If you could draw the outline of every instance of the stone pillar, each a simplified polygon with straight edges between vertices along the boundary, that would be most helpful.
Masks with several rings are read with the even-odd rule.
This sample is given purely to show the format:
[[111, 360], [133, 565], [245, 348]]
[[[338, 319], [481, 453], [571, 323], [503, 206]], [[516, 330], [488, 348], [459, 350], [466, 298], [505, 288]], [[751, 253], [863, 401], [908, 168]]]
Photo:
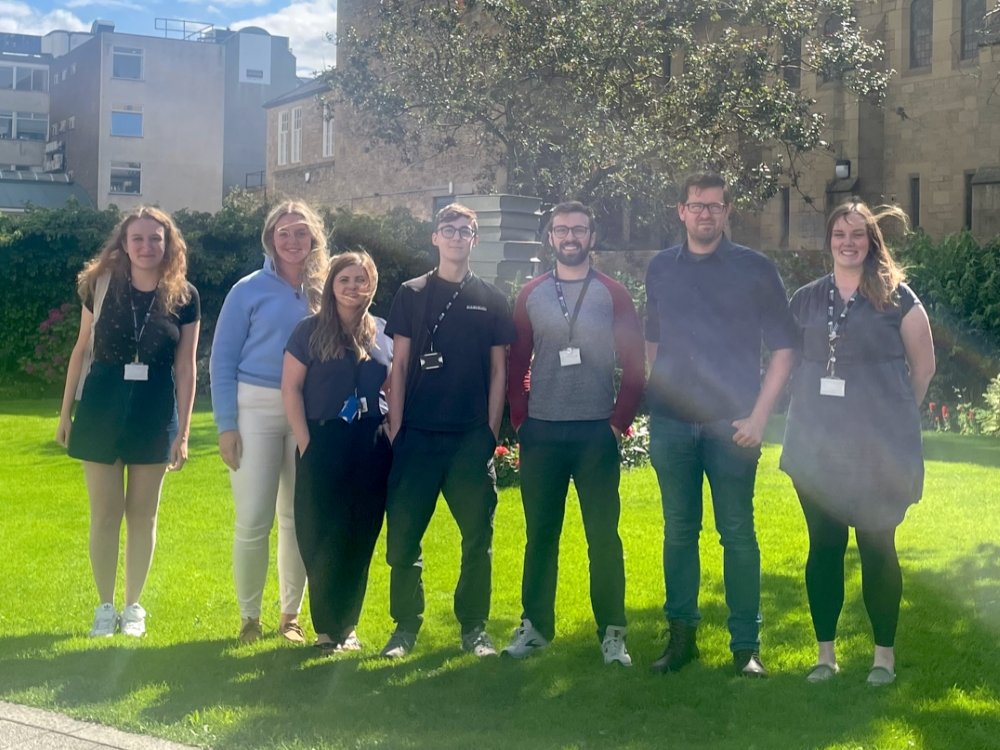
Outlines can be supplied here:
[[533, 197], [510, 195], [459, 195], [455, 201], [476, 211], [478, 218], [479, 243], [473, 250], [471, 267], [476, 274], [504, 290], [511, 285], [520, 283], [532, 275], [535, 269], [531, 260], [541, 252], [542, 246], [538, 240], [541, 200]]

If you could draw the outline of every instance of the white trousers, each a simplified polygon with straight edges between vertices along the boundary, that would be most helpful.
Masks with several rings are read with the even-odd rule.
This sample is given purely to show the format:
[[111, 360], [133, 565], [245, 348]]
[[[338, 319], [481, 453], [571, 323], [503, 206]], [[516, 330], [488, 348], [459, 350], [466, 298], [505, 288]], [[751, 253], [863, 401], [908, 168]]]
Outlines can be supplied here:
[[300, 612], [307, 576], [297, 545], [294, 517], [295, 439], [286, 417], [279, 389], [238, 383], [238, 426], [243, 448], [239, 471], [230, 471], [236, 518], [233, 550], [234, 576], [241, 617], [260, 617], [269, 560], [269, 539], [276, 513], [278, 521], [278, 575], [282, 613], [292, 614]]

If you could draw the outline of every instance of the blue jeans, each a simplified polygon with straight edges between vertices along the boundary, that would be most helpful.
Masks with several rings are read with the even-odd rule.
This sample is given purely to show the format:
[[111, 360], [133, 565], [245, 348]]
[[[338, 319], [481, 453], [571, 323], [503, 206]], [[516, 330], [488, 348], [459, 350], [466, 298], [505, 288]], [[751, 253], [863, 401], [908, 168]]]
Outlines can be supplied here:
[[723, 564], [726, 602], [730, 613], [728, 625], [731, 636], [730, 647], [733, 651], [759, 648], [760, 606], [760, 555], [755, 533], [753, 514], [753, 493], [760, 448], [740, 448], [731, 440], [735, 431], [729, 420], [700, 423], [689, 423], [654, 415], [650, 428], [650, 457], [657, 474], [661, 492], [665, 527], [663, 553], [666, 594], [665, 612], [668, 620], [676, 619], [695, 627], [701, 619], [698, 603], [700, 579], [699, 537], [702, 525], [703, 505], [702, 493], [703, 477], [707, 476], [710, 485], [716, 525], [724, 551]]

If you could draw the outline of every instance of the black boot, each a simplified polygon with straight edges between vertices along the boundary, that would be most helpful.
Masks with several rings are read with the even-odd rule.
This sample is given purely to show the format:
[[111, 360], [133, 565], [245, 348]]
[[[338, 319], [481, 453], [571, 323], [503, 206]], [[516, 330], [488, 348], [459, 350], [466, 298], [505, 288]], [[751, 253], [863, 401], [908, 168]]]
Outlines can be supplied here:
[[651, 665], [651, 669], [655, 672], [661, 673], [677, 671], [694, 659], [699, 657], [699, 652], [696, 642], [696, 627], [676, 619], [669, 622], [670, 635], [668, 644], [662, 655]]

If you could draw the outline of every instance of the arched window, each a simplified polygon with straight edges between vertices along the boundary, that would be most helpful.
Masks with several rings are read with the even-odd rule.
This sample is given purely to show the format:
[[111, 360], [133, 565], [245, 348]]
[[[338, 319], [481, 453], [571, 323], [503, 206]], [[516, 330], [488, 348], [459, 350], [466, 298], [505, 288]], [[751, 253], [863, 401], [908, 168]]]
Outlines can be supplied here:
[[962, 0], [961, 7], [961, 43], [960, 60], [971, 60], [977, 58], [981, 30], [985, 17], [985, 0]]
[[[824, 22], [823, 29], [823, 36], [827, 38], [832, 38], [842, 31], [843, 27], [843, 20], [838, 14], [833, 14]], [[839, 79], [841, 75], [842, 71], [828, 68], [822, 71], [822, 81], [827, 82]]]
[[910, 7], [910, 68], [917, 68], [927, 67], [931, 66], [932, 48], [933, 14], [933, 0], [913, 0]]

